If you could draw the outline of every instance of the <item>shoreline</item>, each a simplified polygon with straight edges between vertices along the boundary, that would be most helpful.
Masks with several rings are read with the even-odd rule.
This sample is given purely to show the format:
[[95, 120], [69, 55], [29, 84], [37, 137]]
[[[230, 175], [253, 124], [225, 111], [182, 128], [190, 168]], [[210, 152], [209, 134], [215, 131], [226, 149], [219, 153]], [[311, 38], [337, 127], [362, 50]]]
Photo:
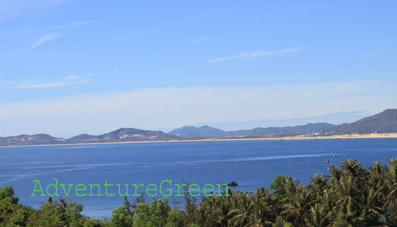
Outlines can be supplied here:
[[162, 143], [185, 142], [196, 142], [219, 141], [238, 141], [261, 140], [301, 140], [324, 139], [356, 139], [391, 138], [397, 138], [397, 133], [372, 133], [370, 134], [352, 134], [330, 135], [326, 136], [322, 135], [298, 135], [294, 136], [274, 137], [241, 137], [219, 138], [214, 138], [192, 139], [170, 140], [159, 141], [161, 140], [155, 141], [137, 141], [115, 142], [104, 142], [82, 143], [56, 144], [50, 144], [28, 145], [18, 145], [0, 146], [0, 148], [15, 147], [29, 147], [52, 146], [65, 146], [72, 145], [70, 146], [81, 145], [91, 145], [114, 144], [121, 144], [144, 143]]

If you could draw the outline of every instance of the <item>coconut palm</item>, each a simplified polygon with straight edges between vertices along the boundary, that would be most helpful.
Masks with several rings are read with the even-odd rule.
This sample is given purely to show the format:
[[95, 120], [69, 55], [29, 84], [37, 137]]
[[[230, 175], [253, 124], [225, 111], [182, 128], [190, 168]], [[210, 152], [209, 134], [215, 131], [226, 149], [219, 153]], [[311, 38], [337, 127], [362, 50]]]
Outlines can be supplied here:
[[252, 212], [251, 222], [251, 226], [272, 226], [273, 224], [272, 219], [273, 221], [276, 217], [275, 210], [276, 201], [274, 200], [274, 196], [270, 193], [266, 187], [259, 187], [255, 193], [252, 199], [254, 204], [254, 208]]
[[232, 199], [232, 204], [233, 208], [228, 214], [229, 219], [228, 224], [232, 226], [250, 226], [251, 223], [250, 218], [251, 210], [254, 209], [254, 203], [253, 203], [250, 195], [244, 191], [236, 191], [234, 195], [235, 195], [235, 197], [234, 202]]
[[[296, 189], [295, 191], [289, 191], [287, 188], [287, 196], [283, 205], [284, 211], [280, 212], [286, 216], [287, 220], [292, 220], [294, 225], [300, 226], [304, 226], [304, 215], [310, 210], [311, 206], [314, 202], [311, 198], [308, 188], [303, 185], [299, 185]], [[290, 182], [287, 183], [287, 187], [288, 189], [288, 184], [290, 184]]]
[[315, 174], [310, 180], [311, 185], [309, 185], [309, 187], [310, 191], [313, 196], [313, 199], [318, 200], [320, 200], [321, 199], [328, 188], [328, 180], [324, 175], [320, 174]]

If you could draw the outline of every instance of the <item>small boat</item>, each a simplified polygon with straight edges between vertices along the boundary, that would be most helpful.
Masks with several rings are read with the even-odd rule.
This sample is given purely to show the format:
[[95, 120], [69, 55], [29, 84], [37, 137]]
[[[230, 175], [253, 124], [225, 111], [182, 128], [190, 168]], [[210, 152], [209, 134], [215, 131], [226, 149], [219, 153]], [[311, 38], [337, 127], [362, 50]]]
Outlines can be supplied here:
[[334, 155], [334, 158], [337, 158], [337, 155]]
[[229, 186], [238, 186], [238, 183], [234, 181], [230, 181], [230, 182], [226, 184]]
[[324, 161], [327, 163], [329, 163], [329, 160]]

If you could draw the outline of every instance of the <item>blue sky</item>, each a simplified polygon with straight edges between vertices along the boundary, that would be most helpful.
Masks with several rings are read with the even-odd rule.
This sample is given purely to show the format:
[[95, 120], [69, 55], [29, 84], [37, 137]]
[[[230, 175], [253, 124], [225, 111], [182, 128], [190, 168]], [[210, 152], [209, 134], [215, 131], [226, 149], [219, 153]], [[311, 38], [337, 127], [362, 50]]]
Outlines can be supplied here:
[[307, 118], [329, 114], [361, 111], [369, 114], [396, 107], [397, 89], [397, 32], [395, 28], [397, 3], [393, 1], [170, 1], [91, 1], [65, 0], [0, 0], [0, 122], [2, 126], [0, 136], [42, 132], [66, 137], [81, 133], [98, 134], [121, 127], [167, 130], [185, 125], [214, 124], [265, 120]]

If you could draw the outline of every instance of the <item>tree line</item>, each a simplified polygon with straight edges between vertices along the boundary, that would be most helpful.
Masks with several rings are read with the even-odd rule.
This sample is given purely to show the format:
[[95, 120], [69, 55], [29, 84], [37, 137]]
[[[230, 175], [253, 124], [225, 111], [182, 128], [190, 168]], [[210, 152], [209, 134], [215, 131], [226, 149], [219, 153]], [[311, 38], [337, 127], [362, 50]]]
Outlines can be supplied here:
[[259, 186], [255, 192], [247, 192], [243, 190], [227, 191], [232, 196], [220, 196], [216, 195], [204, 197], [199, 202], [186, 191], [185, 196], [185, 206], [183, 210], [171, 206], [166, 198], [146, 202], [144, 197], [138, 197], [133, 203], [126, 198], [124, 203], [113, 210], [110, 218], [98, 220], [82, 215], [83, 206], [75, 202], [71, 202], [65, 198], [54, 200], [50, 197], [46, 203], [42, 203], [38, 210], [18, 203], [11, 186], [0, 187], [0, 226], [85, 226], [90, 227], [112, 226], [128, 227], [132, 226], [143, 227], [177, 227], [181, 226], [194, 227], [204, 226], [213, 227], [240, 226], [278, 226], [282, 227], [295, 226], [312, 226], [316, 227], [327, 226], [343, 227], [348, 226], [397, 226], [397, 158], [392, 158], [386, 166], [379, 162], [374, 162], [372, 166], [366, 169], [355, 160], [345, 160], [340, 166], [334, 165], [330, 166], [328, 175], [316, 174], [310, 178], [310, 184], [301, 184], [291, 176], [277, 175], [269, 188]]

